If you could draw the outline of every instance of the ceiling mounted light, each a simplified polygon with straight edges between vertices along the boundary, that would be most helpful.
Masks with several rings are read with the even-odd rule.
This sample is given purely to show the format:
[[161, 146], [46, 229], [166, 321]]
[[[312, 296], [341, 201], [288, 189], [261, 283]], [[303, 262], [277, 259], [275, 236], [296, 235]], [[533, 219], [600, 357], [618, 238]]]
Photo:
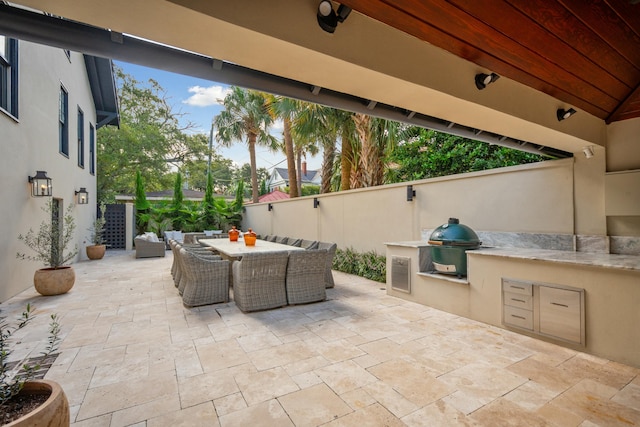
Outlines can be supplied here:
[[500, 78], [500, 76], [495, 73], [488, 74], [482, 73], [480, 73], [475, 75], [475, 84], [478, 90], [482, 90], [486, 88], [486, 86], [494, 82]]
[[341, 5], [338, 8], [336, 13], [330, 0], [324, 0], [319, 3], [317, 13], [317, 20], [320, 27], [325, 31], [329, 33], [333, 33], [337, 27], [338, 23], [342, 23], [347, 18], [351, 11], [349, 7]]
[[595, 154], [593, 146], [585, 146], [582, 151], [587, 159], [593, 158]]
[[28, 181], [32, 187], [32, 196], [37, 197], [41, 197], [52, 196], [52, 182], [51, 178], [47, 177], [46, 171], [37, 171], [35, 176], [31, 177], [31, 176], [28, 177]]
[[562, 121], [570, 117], [577, 112], [575, 109], [571, 108], [567, 109], [569, 110], [562, 109], [558, 109], [557, 112], [557, 117], [558, 121]]

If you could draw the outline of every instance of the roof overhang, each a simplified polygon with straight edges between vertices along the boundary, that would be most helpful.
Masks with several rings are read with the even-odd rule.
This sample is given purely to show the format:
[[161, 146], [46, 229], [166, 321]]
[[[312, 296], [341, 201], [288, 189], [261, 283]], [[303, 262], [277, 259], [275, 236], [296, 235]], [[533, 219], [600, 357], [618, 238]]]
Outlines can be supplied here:
[[119, 114], [117, 93], [112, 63], [110, 59], [84, 54], [84, 59], [90, 86], [96, 110], [97, 120], [96, 128], [108, 125], [119, 126]]

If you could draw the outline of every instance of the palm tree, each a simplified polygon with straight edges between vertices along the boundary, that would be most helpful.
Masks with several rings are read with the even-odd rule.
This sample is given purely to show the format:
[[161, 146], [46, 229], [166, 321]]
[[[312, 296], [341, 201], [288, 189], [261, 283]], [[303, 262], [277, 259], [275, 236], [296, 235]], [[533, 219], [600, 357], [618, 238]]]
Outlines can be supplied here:
[[233, 86], [231, 91], [223, 100], [224, 110], [213, 119], [213, 124], [218, 130], [216, 139], [228, 147], [235, 141], [246, 139], [249, 148], [251, 173], [252, 199], [254, 203], [258, 202], [259, 191], [257, 176], [256, 156], [255, 147], [256, 143], [275, 149], [277, 143], [276, 138], [269, 134], [268, 129], [273, 122], [273, 118], [267, 107], [266, 94]]
[[400, 123], [357, 113], [353, 117], [359, 141], [359, 152], [358, 167], [355, 176], [352, 172], [352, 185], [355, 181], [356, 187], [367, 187], [380, 185], [384, 184], [385, 160], [388, 154], [396, 147], [400, 134]]
[[298, 181], [297, 177], [292, 132], [292, 119], [299, 110], [300, 106], [299, 101], [280, 96], [270, 95], [267, 97], [269, 112], [275, 117], [282, 118], [284, 127], [283, 134], [285, 152], [287, 161], [287, 165], [290, 188], [289, 195], [291, 199], [299, 196], [297, 185], [291, 185]]

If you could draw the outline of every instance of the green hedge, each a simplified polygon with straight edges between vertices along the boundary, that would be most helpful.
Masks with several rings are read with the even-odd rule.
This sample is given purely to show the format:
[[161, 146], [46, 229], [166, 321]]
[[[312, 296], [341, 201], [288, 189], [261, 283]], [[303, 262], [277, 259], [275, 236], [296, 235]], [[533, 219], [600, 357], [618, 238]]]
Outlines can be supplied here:
[[333, 269], [350, 274], [352, 274], [379, 282], [386, 283], [386, 257], [378, 254], [374, 251], [359, 253], [350, 248], [346, 249], [337, 249], [333, 261]]

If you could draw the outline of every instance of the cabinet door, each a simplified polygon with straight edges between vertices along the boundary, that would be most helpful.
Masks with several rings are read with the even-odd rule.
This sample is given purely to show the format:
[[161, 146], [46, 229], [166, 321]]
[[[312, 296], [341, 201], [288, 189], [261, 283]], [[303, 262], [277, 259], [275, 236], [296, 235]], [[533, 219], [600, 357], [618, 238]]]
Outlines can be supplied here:
[[582, 343], [582, 315], [581, 292], [544, 286], [539, 286], [540, 300], [540, 333], [576, 343]]

